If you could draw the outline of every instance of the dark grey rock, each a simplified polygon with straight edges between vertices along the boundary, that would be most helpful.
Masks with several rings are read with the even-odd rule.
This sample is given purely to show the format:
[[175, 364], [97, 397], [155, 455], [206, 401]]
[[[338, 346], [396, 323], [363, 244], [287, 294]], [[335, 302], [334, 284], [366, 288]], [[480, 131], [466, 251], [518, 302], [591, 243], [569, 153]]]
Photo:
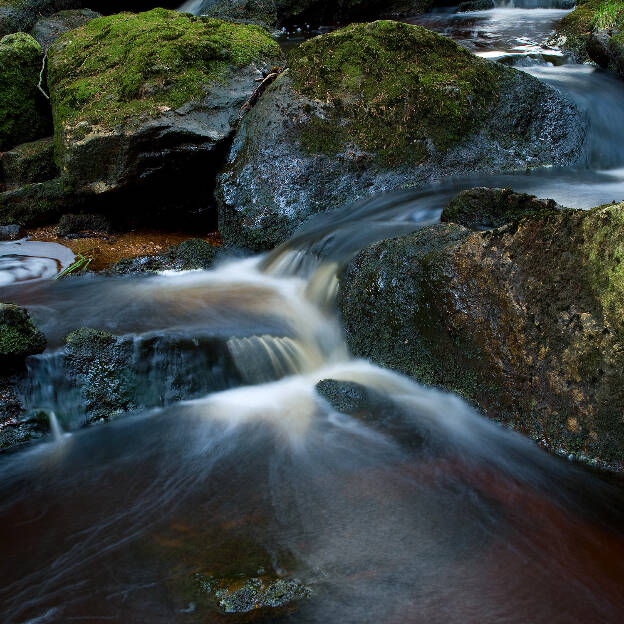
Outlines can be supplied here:
[[0, 241], [13, 240], [18, 240], [21, 235], [21, 227], [16, 224], [11, 224], [9, 225], [4, 225], [0, 226]]
[[43, 51], [46, 52], [59, 36], [66, 32], [77, 28], [87, 23], [95, 18], [102, 15], [90, 9], [78, 9], [62, 11], [40, 19], [36, 23], [32, 28], [31, 35], [38, 41], [41, 46]]

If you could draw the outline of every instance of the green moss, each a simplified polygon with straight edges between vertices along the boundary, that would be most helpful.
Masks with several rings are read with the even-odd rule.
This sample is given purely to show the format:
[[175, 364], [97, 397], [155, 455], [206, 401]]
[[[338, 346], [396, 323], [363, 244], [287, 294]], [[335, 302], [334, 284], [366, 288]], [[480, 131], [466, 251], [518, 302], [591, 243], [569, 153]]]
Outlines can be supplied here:
[[605, 318], [614, 329], [620, 338], [624, 341], [624, 203], [611, 206], [597, 208], [587, 215], [582, 224], [584, 237], [583, 253], [585, 257], [589, 281], [602, 306]]
[[84, 26], [62, 36], [50, 49], [49, 78], [56, 130], [61, 134], [65, 127], [82, 121], [108, 128], [147, 116], [158, 116], [165, 110], [178, 107], [187, 102], [203, 98], [209, 91], [210, 85], [223, 79], [230, 68], [246, 66], [254, 61], [279, 57], [279, 48], [266, 31], [256, 26], [233, 24], [214, 19], [201, 18], [162, 9], [137, 14], [126, 13], [95, 19]]
[[329, 119], [317, 119], [302, 140], [308, 151], [336, 153], [347, 143], [354, 143], [362, 149], [378, 153], [386, 161], [410, 159], [417, 162], [426, 157], [428, 140], [432, 140], [437, 150], [446, 150], [469, 134], [485, 116], [497, 99], [497, 87], [503, 68], [477, 58], [450, 40], [420, 27], [389, 21], [378, 21], [368, 24], [355, 24], [326, 35], [309, 40], [291, 53], [290, 70], [295, 89], [300, 93], [330, 107]]
[[27, 311], [14, 304], [0, 304], [0, 363], [6, 358], [22, 358], [28, 355], [42, 352], [47, 344], [44, 336], [33, 324]]
[[16, 33], [3, 37], [0, 41], [0, 151], [4, 151], [17, 144], [37, 138], [45, 130], [47, 123], [45, 117], [39, 109], [37, 88], [42, 60], [42, 54], [40, 46], [31, 36], [24, 33]]

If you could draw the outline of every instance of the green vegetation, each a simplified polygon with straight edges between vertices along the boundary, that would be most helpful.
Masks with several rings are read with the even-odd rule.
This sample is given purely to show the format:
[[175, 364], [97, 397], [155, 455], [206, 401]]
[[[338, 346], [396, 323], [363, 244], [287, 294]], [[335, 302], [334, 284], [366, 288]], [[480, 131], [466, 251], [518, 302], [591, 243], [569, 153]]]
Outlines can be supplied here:
[[279, 48], [267, 32], [256, 26], [233, 24], [215, 19], [193, 17], [162, 9], [137, 14], [126, 13], [95, 19], [79, 29], [66, 33], [50, 49], [49, 82], [57, 136], [69, 125], [85, 122], [108, 128], [147, 116], [157, 116], [170, 109], [174, 109], [187, 102], [203, 98], [210, 91], [210, 85], [223, 79], [230, 68], [246, 66], [254, 61], [279, 57]]
[[94, 258], [86, 258], [81, 254], [77, 254], [77, 259], [73, 264], [66, 268], [57, 275], [56, 279], [59, 279], [71, 274], [75, 274], [81, 272], [85, 272], [88, 268], [93, 259]]
[[34, 139], [41, 135], [46, 125], [46, 119], [38, 112], [37, 97], [37, 87], [42, 60], [42, 54], [40, 46], [31, 36], [24, 33], [16, 33], [3, 37], [0, 41], [0, 151], [4, 151], [20, 143]]
[[405, 161], [406, 156], [417, 162], [425, 158], [428, 152], [427, 143], [431, 139], [438, 150], [445, 150], [471, 133], [496, 101], [498, 81], [505, 69], [479, 59], [450, 40], [420, 27], [389, 21], [377, 21], [369, 24], [355, 24], [326, 35], [309, 40], [291, 53], [289, 66], [295, 89], [300, 93], [330, 107], [330, 118], [317, 117], [310, 129], [302, 138], [303, 145], [312, 152], [338, 153], [346, 144], [354, 143], [362, 149], [376, 152], [383, 159], [390, 162], [396, 158]]
[[608, 0], [602, 4], [594, 14], [591, 24], [594, 30], [602, 30], [615, 28], [621, 25], [624, 20], [624, 3], [617, 0]]

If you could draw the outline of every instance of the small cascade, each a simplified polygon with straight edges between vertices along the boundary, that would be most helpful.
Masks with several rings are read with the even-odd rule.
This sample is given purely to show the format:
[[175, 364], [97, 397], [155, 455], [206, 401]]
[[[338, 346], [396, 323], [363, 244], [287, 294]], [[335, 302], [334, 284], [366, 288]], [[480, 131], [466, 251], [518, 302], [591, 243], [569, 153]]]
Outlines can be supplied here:
[[62, 428], [54, 411], [48, 411], [48, 415], [50, 430], [53, 436], [54, 442], [59, 442], [63, 439], [64, 435], [71, 435], [64, 433]]
[[178, 9], [179, 12], [184, 13], [190, 13], [194, 15], [199, 15], [202, 9], [202, 4], [204, 4], [204, 0], [188, 0], [182, 4]]

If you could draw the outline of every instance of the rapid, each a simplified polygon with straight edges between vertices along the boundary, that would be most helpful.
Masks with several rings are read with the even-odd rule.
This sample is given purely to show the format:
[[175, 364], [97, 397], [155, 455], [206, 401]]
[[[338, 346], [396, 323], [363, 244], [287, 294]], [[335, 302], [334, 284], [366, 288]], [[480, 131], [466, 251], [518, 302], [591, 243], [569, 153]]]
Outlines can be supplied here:
[[[222, 255], [212, 270], [115, 277], [91, 275], [62, 280], [51, 278], [71, 261], [66, 251], [34, 242], [0, 243], [0, 297], [27, 307], [50, 341], [47, 352], [29, 359], [30, 376], [20, 389], [26, 408], [47, 412], [55, 435], [22, 451], [0, 455], [0, 621], [8, 623], [87, 622], [145, 623], [248, 621], [249, 614], [204, 615], [186, 585], [195, 574], [239, 567], [241, 574], [260, 566], [278, 576], [297, 577], [311, 590], [295, 613], [281, 612], [278, 621], [304, 623], [618, 622], [624, 609], [624, 490], [622, 483], [546, 453], [527, 439], [484, 418], [460, 398], [421, 385], [349, 354], [335, 305], [340, 270], [355, 252], [371, 243], [437, 222], [443, 207], [461, 188], [501, 185], [583, 209], [624, 198], [624, 83], [593, 67], [574, 65], [544, 42], [564, 9], [502, 7], [473, 13], [437, 12], [409, 20], [444, 33], [481, 55], [515, 65], [568, 94], [590, 120], [585, 160], [578, 168], [441, 181], [426, 188], [373, 197], [338, 212], [318, 216], [276, 251], [260, 256]], [[85, 399], [66, 377], [61, 349], [65, 335], [84, 325], [125, 337], [143, 381], [130, 416], [85, 429]], [[350, 415], [337, 411], [318, 388], [327, 380], [365, 385], [376, 399]]]

